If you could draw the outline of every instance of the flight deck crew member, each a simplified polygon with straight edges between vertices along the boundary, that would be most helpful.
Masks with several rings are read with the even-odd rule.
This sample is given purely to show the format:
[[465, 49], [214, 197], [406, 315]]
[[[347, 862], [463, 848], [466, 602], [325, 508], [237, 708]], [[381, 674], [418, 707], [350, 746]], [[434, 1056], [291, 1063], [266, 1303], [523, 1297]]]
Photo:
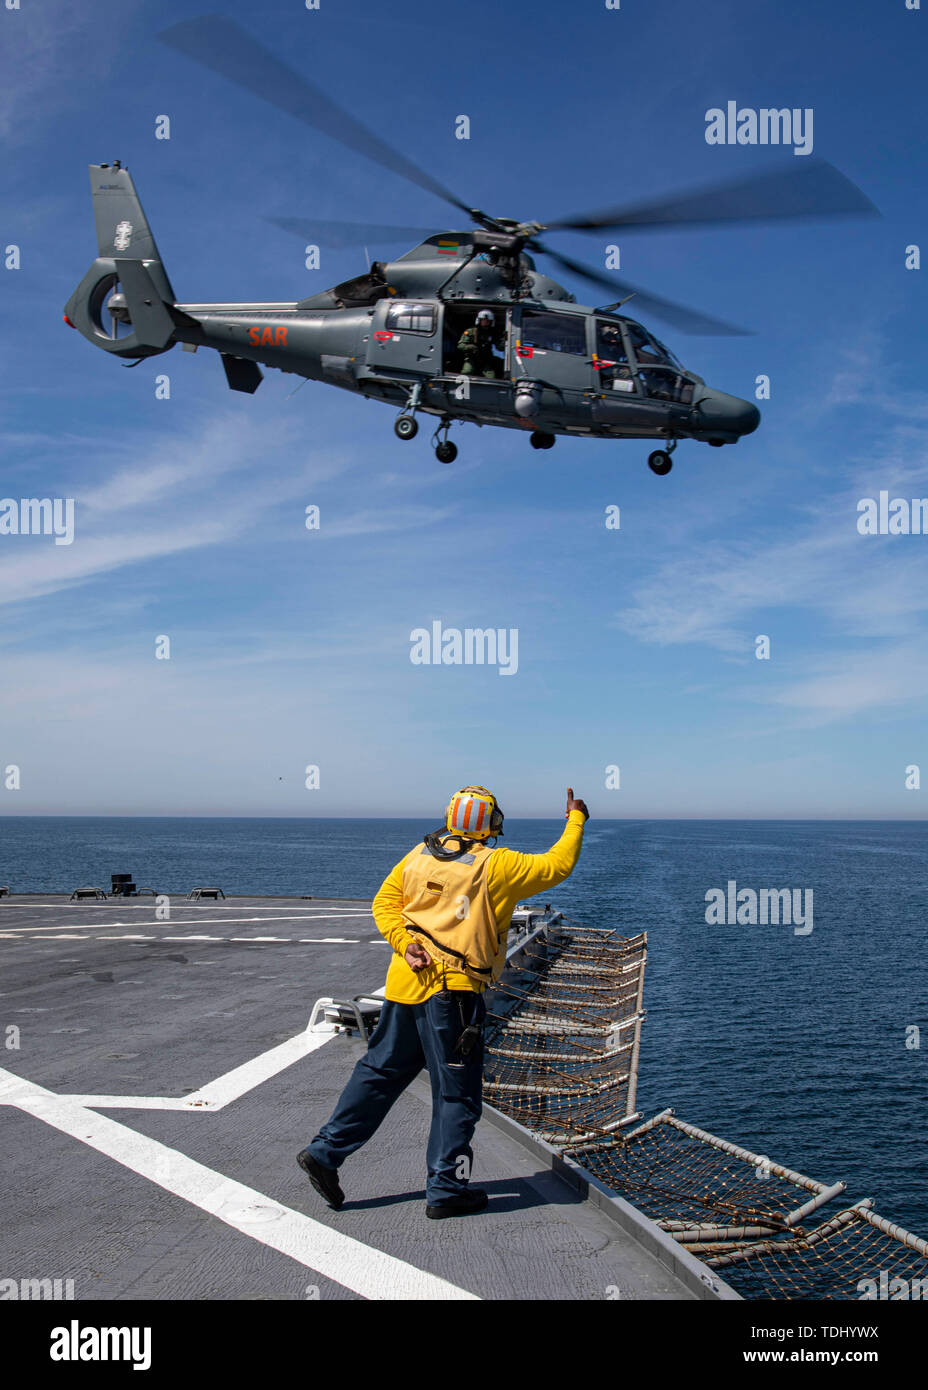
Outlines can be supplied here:
[[461, 374], [497, 378], [500, 374], [500, 364], [493, 354], [493, 348], [500, 346], [492, 312], [488, 310], [480, 310], [477, 315], [474, 325], [464, 331], [458, 342], [458, 349], [463, 355]]
[[498, 978], [505, 965], [507, 934], [516, 903], [566, 881], [579, 858], [588, 808], [568, 788], [565, 831], [545, 854], [530, 854], [490, 846], [502, 832], [503, 815], [494, 796], [485, 787], [470, 786], [455, 794], [447, 808], [445, 824], [418, 844], [394, 867], [375, 897], [372, 910], [378, 928], [393, 948], [380, 1020], [331, 1117], [297, 1159], [317, 1191], [337, 1210], [345, 1201], [336, 1170], [373, 1135], [397, 1099], [424, 1067], [429, 1071], [432, 1093], [432, 1118], [427, 1150], [426, 1215], [432, 1219], [473, 1214], [487, 1207], [487, 1192], [468, 1187], [472, 1161], [471, 1139], [482, 1109], [484, 990]]

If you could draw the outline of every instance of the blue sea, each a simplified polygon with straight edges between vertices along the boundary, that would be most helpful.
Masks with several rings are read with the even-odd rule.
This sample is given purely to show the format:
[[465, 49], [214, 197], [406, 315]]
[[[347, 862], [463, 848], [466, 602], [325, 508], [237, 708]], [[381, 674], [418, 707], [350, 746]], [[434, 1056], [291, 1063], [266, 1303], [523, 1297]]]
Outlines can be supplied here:
[[[645, 929], [650, 933], [638, 1107], [647, 1115], [671, 1105], [681, 1118], [824, 1182], [847, 1181], [849, 1201], [871, 1195], [879, 1212], [928, 1238], [928, 964], [928, 822], [596, 821], [587, 826], [583, 856], [571, 879], [548, 896], [553, 904], [577, 919], [631, 935]], [[410, 820], [340, 819], [55, 818], [0, 817], [0, 880], [16, 891], [68, 891], [87, 882], [108, 886], [111, 872], [131, 872], [139, 886], [175, 893], [208, 881], [231, 893], [371, 897], [393, 865], [433, 826]], [[708, 925], [705, 894], [731, 881], [740, 888], [813, 890], [813, 931], [803, 935], [784, 925]], [[564, 822], [508, 819], [504, 844], [531, 852], [545, 849], [561, 832]], [[907, 1028], [923, 1032], [921, 1048], [906, 1047]], [[359, 992], [382, 983], [366, 977], [357, 981]]]

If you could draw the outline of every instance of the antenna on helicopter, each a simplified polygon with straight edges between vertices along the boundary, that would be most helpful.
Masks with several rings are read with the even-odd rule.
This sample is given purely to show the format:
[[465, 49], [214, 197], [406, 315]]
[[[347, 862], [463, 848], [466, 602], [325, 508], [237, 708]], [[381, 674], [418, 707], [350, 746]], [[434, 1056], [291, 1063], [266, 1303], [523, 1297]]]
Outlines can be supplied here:
[[635, 297], [638, 291], [632, 291], [630, 294], [621, 299], [609, 304], [596, 307], [596, 313], [610, 313], [618, 310], [631, 299]]

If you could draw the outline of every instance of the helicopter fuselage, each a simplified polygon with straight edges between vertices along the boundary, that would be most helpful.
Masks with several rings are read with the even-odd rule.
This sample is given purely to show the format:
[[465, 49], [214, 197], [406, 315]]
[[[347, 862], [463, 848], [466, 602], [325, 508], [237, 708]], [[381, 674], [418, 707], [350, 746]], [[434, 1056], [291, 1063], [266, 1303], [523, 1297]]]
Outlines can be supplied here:
[[[437, 433], [456, 421], [531, 432], [534, 447], [549, 448], [557, 435], [666, 440], [671, 451], [679, 439], [690, 438], [716, 445], [732, 443], [758, 426], [759, 413], [753, 404], [708, 388], [639, 323], [614, 311], [577, 304], [567, 289], [538, 271], [516, 235], [482, 231], [436, 233], [392, 263], [374, 262], [366, 273], [306, 299], [279, 303], [177, 303], [126, 169], [91, 165], [101, 253], [67, 303], [65, 320], [97, 346], [119, 357], [142, 359], [181, 344], [185, 349], [212, 348], [220, 353], [230, 388], [253, 393], [262, 382], [261, 364], [390, 404], [403, 412], [395, 427], [402, 439], [416, 434], [416, 413], [438, 417]], [[463, 347], [480, 311], [488, 312], [493, 320], [476, 355]]]

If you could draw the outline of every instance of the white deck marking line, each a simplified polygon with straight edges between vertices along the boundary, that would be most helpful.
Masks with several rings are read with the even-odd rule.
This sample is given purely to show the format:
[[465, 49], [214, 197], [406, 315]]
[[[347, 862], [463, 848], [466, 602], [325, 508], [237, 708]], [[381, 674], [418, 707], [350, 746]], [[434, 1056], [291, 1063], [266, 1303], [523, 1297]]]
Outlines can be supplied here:
[[216, 1112], [302, 1058], [317, 1050], [337, 1034], [331, 1031], [309, 1033], [304, 1031], [234, 1069], [198, 1090], [181, 1097], [155, 1097], [69, 1094], [62, 1097], [88, 1108], [111, 1108], [190, 1110]]
[[[219, 941], [229, 939], [219, 936], [213, 936], [198, 934], [187, 934], [178, 936], [162, 936], [159, 938], [152, 938], [168, 941]], [[96, 939], [116, 939], [116, 938], [100, 937]], [[264, 938], [253, 938], [256, 939], [266, 939]]]
[[[69, 929], [78, 928], [85, 931], [100, 928], [127, 927], [137, 925], [155, 925], [163, 919], [165, 925], [173, 926], [184, 925], [239, 925], [252, 922], [279, 922], [287, 920], [309, 922], [331, 919], [329, 915], [317, 916], [306, 914], [294, 914], [289, 917], [263, 917], [251, 916], [232, 919], [222, 918], [204, 922], [202, 918], [184, 919], [171, 917], [164, 919], [153, 918], [142, 922], [130, 922], [114, 921], [85, 923], [80, 922], [48, 924], [43, 926], [22, 925], [12, 929], [18, 932], [48, 932], [59, 931], [64, 927]], [[371, 917], [370, 913], [358, 913], [353, 915]]]
[[282, 938], [257, 936], [251, 937], [233, 937], [228, 939], [235, 942], [254, 942], [258, 943], [269, 942], [285, 942], [293, 939], [287, 938]]
[[[100, 1108], [124, 1108], [217, 1111], [320, 1047], [337, 1035], [332, 1029], [310, 1032], [306, 1029], [184, 1097], [95, 1096], [70, 1094], [62, 1097], [87, 1107]], [[372, 997], [384, 997], [384, 986], [373, 992]]]
[[[292, 899], [284, 905], [278, 906], [265, 904], [224, 902], [211, 900], [187, 903], [183, 894], [164, 894], [163, 896], [174, 900], [176, 905], [192, 911], [236, 911], [259, 910], [266, 912], [291, 912], [298, 899]], [[0, 905], [0, 912], [16, 908], [21, 910], [40, 911], [70, 910], [73, 905], [68, 902], [38, 903], [2, 901]], [[114, 910], [121, 911], [150, 909], [153, 901], [146, 897], [145, 901], [134, 902], [111, 899], [102, 904], [100, 900], [91, 900], [94, 910]], [[304, 911], [322, 916], [351, 915], [368, 915], [370, 910], [335, 907], [328, 913], [319, 913], [308, 901]]]
[[[62, 940], [101, 941], [158, 941], [174, 943], [189, 942], [206, 942], [211, 943], [222, 942], [300, 944], [364, 944], [355, 938], [284, 938], [260, 936], [241, 937], [210, 936], [201, 934], [169, 935], [151, 935], [129, 934], [117, 935], [101, 934], [93, 938], [80, 934], [45, 935], [40, 939], [45, 941]], [[17, 936], [12, 939], [27, 939]]]
[[356, 938], [336, 938], [326, 937], [324, 938], [313, 938], [297, 939], [300, 944], [360, 944]]
[[283, 1205], [110, 1118], [84, 1108], [72, 1098], [57, 1095], [0, 1069], [0, 1102], [11, 1105], [74, 1138], [216, 1218], [228, 1226], [366, 1298], [377, 1300], [477, 1300], [477, 1296]]

